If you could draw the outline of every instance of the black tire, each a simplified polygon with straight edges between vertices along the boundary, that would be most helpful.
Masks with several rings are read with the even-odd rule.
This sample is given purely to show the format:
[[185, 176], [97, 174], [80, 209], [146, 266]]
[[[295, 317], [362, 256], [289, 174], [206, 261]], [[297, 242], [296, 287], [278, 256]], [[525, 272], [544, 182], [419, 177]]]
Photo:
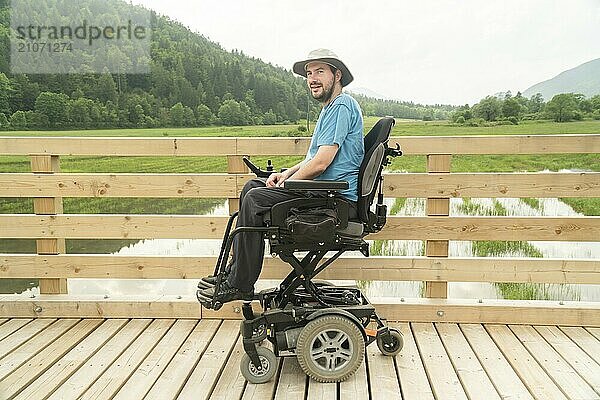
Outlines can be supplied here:
[[402, 334], [398, 330], [394, 328], [389, 328], [389, 333], [383, 333], [377, 335], [377, 345], [382, 354], [389, 356], [394, 356], [400, 353], [403, 347], [404, 343]]
[[313, 379], [320, 382], [341, 382], [350, 377], [360, 366], [364, 359], [365, 345], [363, 334], [357, 325], [346, 317], [338, 315], [326, 315], [317, 318], [306, 325], [299, 334], [296, 347], [296, 352], [299, 363], [304, 372]]
[[257, 347], [257, 351], [260, 361], [261, 359], [262, 370], [258, 371], [252, 363], [248, 354], [245, 353], [240, 364], [240, 369], [242, 374], [247, 381], [254, 384], [260, 384], [265, 383], [273, 378], [277, 370], [277, 358], [273, 352], [273, 351], [265, 347]]

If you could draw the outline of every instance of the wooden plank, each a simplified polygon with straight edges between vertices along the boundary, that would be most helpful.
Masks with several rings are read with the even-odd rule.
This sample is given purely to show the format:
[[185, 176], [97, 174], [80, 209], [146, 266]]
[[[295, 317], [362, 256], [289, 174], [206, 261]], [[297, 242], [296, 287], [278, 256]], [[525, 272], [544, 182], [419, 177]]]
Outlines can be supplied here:
[[169, 320], [154, 320], [136, 339], [85, 392], [80, 398], [82, 400], [111, 398], [116, 393], [152, 350], [173, 324], [175, 320], [171, 319]]
[[89, 319], [80, 321], [77, 325], [72, 328], [59, 339], [43, 349], [27, 362], [27, 364], [22, 365], [0, 381], [0, 392], [7, 398], [11, 398], [18, 394], [23, 390], [74, 347], [84, 338], [102, 323], [102, 320], [93, 320]]
[[1, 359], [36, 335], [41, 331], [57, 320], [55, 319], [38, 319], [33, 320], [32, 322], [17, 330], [0, 341], [0, 359]]
[[526, 386], [531, 394], [537, 399], [558, 400], [567, 400], [565, 395], [546, 373], [540, 365], [532, 356], [506, 325], [486, 325], [487, 331], [519, 377]]
[[[54, 155], [31, 155], [31, 170], [35, 173], [39, 173], [39, 176], [48, 176], [60, 171], [60, 161], [58, 156]], [[63, 204], [62, 197], [49, 197], [47, 195], [43, 198], [36, 198], [33, 202], [35, 214], [48, 215], [54, 215], [63, 213]], [[58, 254], [66, 252], [66, 243], [64, 238], [60, 237], [54, 238], [39, 238], [36, 242], [37, 254]], [[54, 294], [67, 293], [68, 288], [66, 279], [40, 279], [39, 284], [40, 293], [45, 294]]]
[[[4, 228], [0, 233], [0, 238], [35, 238], [50, 239], [62, 237], [70, 239], [142, 239], [165, 238], [222, 238], [228, 217], [210, 216], [166, 215], [113, 215], [103, 214], [93, 215], [67, 214], [46, 216], [21, 214], [1, 214], [0, 223]], [[371, 240], [385, 240], [389, 239], [406, 240], [490, 240], [509, 241], [528, 240], [551, 241], [600, 241], [600, 216], [562, 217], [422, 217], [393, 216], [387, 218], [387, 223], [381, 232], [367, 236]]]
[[387, 239], [410, 240], [487, 240], [510, 241], [529, 240], [552, 241], [600, 241], [600, 217], [476, 217], [388, 217], [386, 225], [381, 232], [367, 236], [372, 240]]
[[237, 177], [233, 175], [216, 173], [190, 174], [144, 174], [122, 173], [117, 174], [99, 173], [67, 173], [45, 174], [13, 173], [0, 174], [0, 185], [3, 189], [0, 196], [13, 198], [24, 197], [79, 197], [160, 198], [214, 198], [233, 197], [237, 195]]
[[404, 346], [400, 353], [396, 356], [396, 366], [404, 400], [433, 400], [434, 396], [426, 374], [425, 369], [410, 327], [408, 323], [390, 324], [399, 329], [403, 335], [404, 342]]
[[598, 394], [600, 394], [600, 365], [597, 363], [572, 341], [557, 327], [553, 326], [536, 326], [535, 329], [554, 349], [594, 390]]
[[177, 320], [174, 324], [128, 379], [112, 399], [117, 400], [126, 400], [143, 399], [158, 378], [170, 362], [197, 323], [197, 321], [191, 320]]
[[[26, 155], [34, 153], [44, 153], [62, 155], [85, 155], [150, 156], [154, 155], [167, 156], [206, 156], [229, 155], [302, 155], [306, 153], [310, 142], [310, 137], [295, 138], [261, 137], [215, 138], [192, 138], [188, 137], [170, 138], [86, 137], [9, 137], [0, 137], [0, 155]], [[405, 155], [449, 154], [549, 154], [574, 153], [600, 153], [600, 134], [553, 134], [551, 135], [473, 135], [436, 137], [426, 136], [391, 136], [390, 147], [399, 142]]]
[[395, 366], [393, 357], [385, 356], [380, 352], [376, 345], [372, 345], [366, 348], [366, 360], [369, 379], [371, 386], [371, 400], [378, 400], [380, 399], [385, 400], [402, 399], [401, 391]]
[[[566, 135], [510, 135], [500, 136], [492, 135], [480, 136], [476, 135], [436, 137], [426, 136], [392, 136], [389, 142], [391, 147], [395, 147], [396, 143], [400, 144], [405, 155], [452, 154], [548, 154], [575, 153], [600, 153], [600, 135], [592, 134], [579, 135], [574, 133]], [[305, 154], [310, 142], [310, 138], [259, 138], [239, 137], [237, 144], [238, 154], [263, 155], [298, 155]]]
[[237, 341], [232, 352], [228, 359], [224, 369], [210, 397], [210, 400], [221, 400], [240, 399], [244, 391], [246, 385], [246, 381], [240, 370], [240, 364], [245, 353], [242, 343], [242, 337], [240, 336]]
[[31, 319], [18, 318], [16, 319], [11, 319], [0, 327], [0, 340], [1, 340], [7, 337], [27, 324], [33, 320]]
[[426, 370], [434, 395], [438, 398], [467, 399], [465, 392], [448, 356], [433, 325], [432, 324], [414, 323], [412, 325], [414, 336]]
[[0, 325], [2, 325], [10, 319], [7, 318], [0, 318]]
[[532, 396], [528, 390], [502, 353], [494, 343], [482, 325], [478, 324], [464, 324], [460, 326], [462, 331], [477, 357], [484, 368], [499, 394], [501, 398], [534, 400]]
[[[246, 174], [250, 171], [243, 161], [243, 157], [239, 156], [227, 156], [227, 170], [228, 174]], [[230, 215], [239, 210], [239, 194], [242, 188], [236, 187], [234, 193], [228, 196], [228, 210]], [[236, 179], [236, 186], [238, 181]]]
[[567, 134], [565, 135], [489, 135], [485, 136], [475, 135], [455, 136], [447, 137], [409, 136], [391, 137], [389, 143], [393, 147], [399, 142], [405, 155], [450, 154], [544, 154], [579, 153], [600, 153], [600, 135], [595, 134], [587, 135], [573, 135]]
[[31, 359], [40, 351], [51, 345], [70, 329], [74, 325], [80, 320], [75, 319], [60, 319], [29, 340], [1, 360], [0, 365], [0, 381], [8, 375]]
[[436, 325], [438, 334], [467, 395], [470, 399], [477, 398], [492, 399], [496, 399], [500, 400], [500, 397], [482, 366], [457, 325], [451, 324], [440, 323]]
[[76, 346], [69, 351], [22, 391], [13, 399], [18, 400], [33, 400], [44, 399], [49, 395], [64, 382], [116, 333], [123, 327], [127, 321], [123, 319], [114, 319], [112, 320], [106, 320], [96, 329], [88, 335]]
[[591, 334], [597, 338], [599, 341], [600, 339], [600, 328], [595, 327], [591, 327], [594, 325], [592, 324], [580, 324], [582, 325], [586, 325], [586, 328], [589, 332]]
[[191, 138], [187, 137], [175, 138], [155, 138], [143, 137], [139, 138], [117, 137], [0, 137], [0, 155], [18, 155], [41, 154], [84, 156], [213, 156], [235, 154], [237, 138]]
[[146, 396], [144, 400], [158, 400], [175, 399], [183, 387], [186, 381], [215, 334], [220, 324], [219, 320], [200, 320], [192, 332], [175, 355], [167, 367], [154, 384]]
[[[383, 280], [392, 281], [417, 280], [469, 282], [515, 282], [600, 284], [600, 259], [565, 259], [462, 257], [440, 258], [389, 256], [372, 256], [368, 258], [360, 257], [344, 257], [319, 274], [319, 279], [334, 279], [339, 278], [357, 280]], [[0, 254], [0, 278], [28, 278], [32, 277], [75, 278], [177, 279], [200, 278], [212, 273], [217, 257], [145, 256], [113, 255], [82, 255], [68, 254], [51, 256], [16, 254]], [[261, 279], [281, 279], [289, 272], [290, 266], [279, 259], [266, 256], [264, 262], [264, 266], [261, 275]]]
[[325, 383], [319, 382], [309, 379], [308, 381], [308, 385], [307, 400], [335, 399], [337, 396], [337, 385], [335, 382], [331, 383]]
[[600, 341], [598, 340], [582, 327], [560, 327], [561, 330], [584, 351], [585, 351], [587, 355], [591, 357], [600, 365]]
[[552, 379], [570, 399], [576, 400], [581, 399], [600, 399], [600, 397], [579, 375], [536, 331], [532, 326], [515, 326], [511, 325], [510, 327], [513, 332]]
[[[348, 378], [346, 381], [340, 382], [339, 387], [340, 396], [339, 397], [340, 400], [344, 400], [369, 399], [369, 389], [366, 366], [368, 362], [365, 360], [359, 367], [355, 374]], [[309, 384], [313, 384], [312, 380]]]
[[462, 197], [477, 198], [522, 198], [591, 197], [600, 197], [600, 172], [574, 172], [572, 173], [462, 173], [440, 174], [412, 173], [393, 173], [383, 174], [384, 180], [384, 193], [389, 197], [418, 197], [458, 198]]
[[403, 299], [385, 297], [387, 298], [370, 298], [371, 302], [375, 305], [377, 312], [392, 321], [421, 322], [483, 323], [505, 324], [509, 323], [541, 325], [555, 324], [573, 326], [600, 326], [600, 316], [598, 303], [542, 301], [536, 301], [520, 300], [516, 301], [502, 300], [482, 300], [484, 301], [461, 299]]
[[27, 298], [17, 295], [7, 296], [6, 300], [0, 300], [0, 315], [11, 315], [50, 318], [70, 317], [101, 318], [131, 318], [135, 317], [168, 318], [188, 318], [197, 319], [201, 317], [199, 304], [195, 298], [190, 296], [185, 297], [168, 295], [137, 295], [115, 296], [107, 298], [99, 295], [49, 295], [39, 296], [34, 299]]
[[180, 238], [221, 238], [227, 221], [227, 217], [211, 216], [161, 215], [112, 215], [106, 214], [88, 215], [68, 214], [44, 216], [19, 214], [1, 214], [0, 223], [4, 228], [0, 233], [0, 238], [46, 238], [50, 239], [62, 237], [70, 239], [78, 239], [90, 238], [105, 239]]
[[228, 358], [237, 340], [239, 333], [239, 322], [235, 321], [224, 321], [215, 335], [199, 362], [195, 367], [178, 397], [179, 400], [191, 399], [195, 400], [202, 399], [208, 399], [214, 388], [222, 372]]
[[292, 356], [293, 357], [284, 357], [282, 361], [282, 367], [275, 395], [275, 400], [305, 400], [305, 387], [308, 378], [301, 368], [296, 357]]
[[118, 332], [82, 366], [53, 392], [48, 398], [48, 400], [78, 399], [109, 367], [148, 326], [152, 320], [139, 318], [131, 320]]

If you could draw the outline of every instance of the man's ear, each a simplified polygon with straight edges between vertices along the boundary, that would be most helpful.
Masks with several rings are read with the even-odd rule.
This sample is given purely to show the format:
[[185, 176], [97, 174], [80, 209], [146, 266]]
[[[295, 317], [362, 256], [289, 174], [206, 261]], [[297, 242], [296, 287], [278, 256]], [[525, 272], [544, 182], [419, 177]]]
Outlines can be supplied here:
[[338, 82], [338, 80], [341, 84], [342, 75], [342, 72], [338, 69], [337, 71], [336, 69], [335, 77], [335, 81]]

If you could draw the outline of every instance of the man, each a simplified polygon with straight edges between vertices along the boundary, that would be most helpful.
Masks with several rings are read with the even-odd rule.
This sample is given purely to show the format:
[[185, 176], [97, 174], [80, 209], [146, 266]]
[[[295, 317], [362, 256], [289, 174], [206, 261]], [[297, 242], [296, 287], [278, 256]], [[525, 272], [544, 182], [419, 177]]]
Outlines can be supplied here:
[[[304, 160], [282, 173], [273, 173], [267, 180], [255, 179], [247, 182], [240, 195], [240, 207], [236, 226], [263, 226], [263, 214], [279, 202], [306, 196], [301, 193], [286, 190], [281, 185], [288, 179], [315, 179], [349, 181], [349, 189], [340, 193], [354, 205], [357, 200], [357, 190], [358, 172], [364, 156], [362, 112], [356, 100], [342, 92], [342, 88], [352, 82], [353, 77], [346, 65], [332, 51], [325, 49], [311, 51], [306, 60], [296, 62], [293, 67], [293, 72], [306, 78], [311, 95], [322, 104], [323, 108], [317, 121], [308, 152]], [[230, 262], [230, 273], [220, 286], [216, 297], [223, 303], [235, 300], [252, 300], [254, 287], [262, 268], [264, 249], [264, 241], [261, 232], [244, 232], [235, 237], [233, 245], [233, 256]], [[200, 291], [203, 296], [211, 298], [215, 296], [214, 287]], [[356, 208], [350, 207], [350, 213], [356, 215]], [[209, 277], [204, 280], [213, 282], [217, 279]], [[324, 195], [313, 191], [312, 196]]]

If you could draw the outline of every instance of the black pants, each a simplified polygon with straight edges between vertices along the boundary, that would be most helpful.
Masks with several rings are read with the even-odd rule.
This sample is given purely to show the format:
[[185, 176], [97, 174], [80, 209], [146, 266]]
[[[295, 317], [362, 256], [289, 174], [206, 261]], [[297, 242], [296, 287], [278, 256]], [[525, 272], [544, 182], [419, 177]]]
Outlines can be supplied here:
[[[314, 192], [306, 193], [290, 191], [282, 188], [267, 188], [264, 179], [254, 179], [247, 182], [240, 195], [240, 204], [236, 227], [264, 227], [263, 214], [271, 209], [274, 204], [293, 199], [319, 196], [324, 196], [325, 192]], [[244, 232], [235, 236], [233, 243], [233, 256], [231, 262], [231, 272], [228, 278], [229, 284], [245, 292], [252, 291], [262, 269], [265, 245], [262, 232]], [[354, 207], [350, 207], [350, 214], [356, 213]]]

